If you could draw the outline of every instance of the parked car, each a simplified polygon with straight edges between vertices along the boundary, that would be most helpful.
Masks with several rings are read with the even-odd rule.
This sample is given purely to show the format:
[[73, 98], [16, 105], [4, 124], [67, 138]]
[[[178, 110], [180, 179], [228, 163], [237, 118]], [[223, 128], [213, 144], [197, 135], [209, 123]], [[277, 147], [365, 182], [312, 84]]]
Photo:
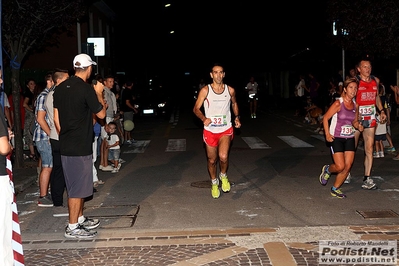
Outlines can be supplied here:
[[145, 88], [140, 89], [137, 95], [137, 104], [140, 111], [140, 116], [144, 117], [149, 116], [169, 118], [172, 108], [172, 100], [171, 95], [168, 91], [168, 89], [163, 86], [158, 82], [149, 82], [148, 86], [143, 87]]

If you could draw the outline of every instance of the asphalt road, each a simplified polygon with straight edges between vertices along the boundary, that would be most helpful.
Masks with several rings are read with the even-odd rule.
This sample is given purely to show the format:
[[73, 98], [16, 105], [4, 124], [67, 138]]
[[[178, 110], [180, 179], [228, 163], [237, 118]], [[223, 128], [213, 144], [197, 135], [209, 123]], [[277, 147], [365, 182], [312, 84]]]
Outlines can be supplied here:
[[[209, 178], [206, 167], [206, 159], [202, 139], [202, 130], [193, 118], [191, 110], [185, 109], [177, 109], [171, 119], [140, 118], [135, 121], [134, 138], [139, 142], [132, 145], [123, 145], [121, 157], [126, 161], [118, 174], [99, 171], [99, 178], [105, 181], [91, 199], [86, 202], [86, 215], [101, 217], [103, 230], [127, 229], [133, 232], [173, 230], [201, 230], [229, 228], [291, 227], [366, 225], [393, 225], [398, 223], [399, 207], [398, 203], [399, 195], [398, 161], [392, 160], [393, 154], [374, 160], [372, 177], [378, 184], [378, 189], [370, 191], [361, 189], [363, 170], [363, 150], [359, 147], [351, 174], [354, 178], [350, 184], [345, 184], [341, 189], [348, 195], [346, 199], [333, 198], [329, 192], [334, 179], [334, 175], [326, 187], [321, 186], [318, 179], [322, 166], [331, 162], [331, 157], [321, 135], [313, 131], [317, 127], [302, 123], [302, 118], [294, 117], [292, 111], [277, 110], [260, 112], [257, 119], [252, 119], [242, 111], [242, 129], [236, 130], [230, 154], [229, 178], [233, 185], [230, 193], [223, 193], [219, 199], [211, 198]], [[38, 187], [34, 184], [18, 193], [17, 200], [22, 232], [31, 234], [58, 233], [62, 234], [67, 221], [66, 217], [58, 218], [52, 217], [52, 208], [41, 208], [36, 205]], [[393, 121], [392, 128], [394, 143], [399, 143], [399, 129], [397, 121]]]

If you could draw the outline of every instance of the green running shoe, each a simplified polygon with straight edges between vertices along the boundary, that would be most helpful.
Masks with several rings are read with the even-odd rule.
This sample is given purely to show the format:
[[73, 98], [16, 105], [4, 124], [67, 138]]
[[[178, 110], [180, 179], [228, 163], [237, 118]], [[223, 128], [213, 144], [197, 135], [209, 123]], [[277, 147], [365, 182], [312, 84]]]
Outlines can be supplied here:
[[331, 192], [330, 192], [332, 196], [339, 198], [346, 198], [346, 195], [339, 189], [333, 190], [331, 187]]
[[212, 196], [212, 197], [216, 199], [219, 198], [220, 194], [220, 190], [219, 189], [218, 184], [212, 184], [211, 192]]
[[229, 180], [228, 180], [227, 176], [221, 178], [222, 186], [221, 184], [222, 191], [226, 193], [227, 192], [229, 192], [231, 187], [230, 184]]
[[328, 182], [329, 177], [330, 179], [330, 175], [331, 174], [327, 173], [327, 170], [329, 166], [330, 165], [324, 165], [322, 168], [322, 169], [321, 173], [319, 177], [319, 181], [324, 187]]

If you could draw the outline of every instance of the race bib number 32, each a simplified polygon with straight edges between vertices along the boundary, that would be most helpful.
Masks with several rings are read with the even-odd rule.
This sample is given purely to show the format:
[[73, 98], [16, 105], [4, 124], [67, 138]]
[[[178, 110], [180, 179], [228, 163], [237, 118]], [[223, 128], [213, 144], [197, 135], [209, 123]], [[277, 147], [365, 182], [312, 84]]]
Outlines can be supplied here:
[[227, 124], [227, 120], [226, 115], [214, 115], [216, 116], [212, 116], [211, 119], [212, 123], [211, 124], [211, 126], [219, 127], [228, 125]]

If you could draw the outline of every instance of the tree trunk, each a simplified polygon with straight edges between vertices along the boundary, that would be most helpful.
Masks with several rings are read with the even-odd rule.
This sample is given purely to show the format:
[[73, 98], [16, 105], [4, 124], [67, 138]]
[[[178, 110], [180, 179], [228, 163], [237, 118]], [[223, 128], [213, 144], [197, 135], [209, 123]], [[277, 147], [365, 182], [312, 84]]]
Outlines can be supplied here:
[[21, 96], [21, 87], [19, 79], [20, 79], [20, 69], [11, 68], [11, 79], [12, 97], [14, 109], [14, 132], [15, 138], [14, 136], [15, 143], [14, 152], [13, 150], [14, 157], [13, 168], [24, 168], [24, 158], [23, 153], [24, 155], [23, 144], [23, 131], [21, 123], [22, 119], [21, 118], [20, 106], [21, 100], [20, 102]]

